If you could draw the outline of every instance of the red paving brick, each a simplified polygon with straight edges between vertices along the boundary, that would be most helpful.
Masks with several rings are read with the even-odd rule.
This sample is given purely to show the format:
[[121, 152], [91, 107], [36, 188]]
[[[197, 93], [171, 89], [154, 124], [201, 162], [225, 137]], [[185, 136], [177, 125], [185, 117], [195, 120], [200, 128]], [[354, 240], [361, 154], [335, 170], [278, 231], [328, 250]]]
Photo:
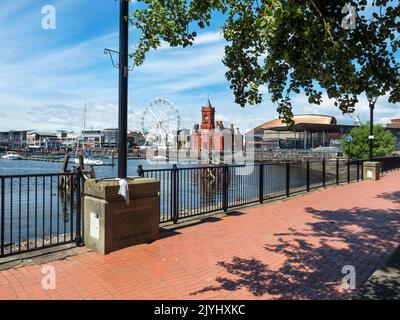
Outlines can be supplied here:
[[342, 288], [342, 266], [353, 265], [357, 271], [357, 288], [374, 272], [395, 249], [400, 239], [400, 193], [399, 186], [400, 172], [385, 175], [379, 182], [362, 182], [316, 192], [287, 200], [246, 209], [221, 219], [212, 219], [208, 222], [177, 230], [160, 240], [148, 245], [141, 245], [103, 256], [90, 252], [48, 263], [56, 268], [56, 290], [45, 290], [41, 288], [42, 266], [26, 266], [0, 272], [0, 299], [348, 299], [353, 292]]

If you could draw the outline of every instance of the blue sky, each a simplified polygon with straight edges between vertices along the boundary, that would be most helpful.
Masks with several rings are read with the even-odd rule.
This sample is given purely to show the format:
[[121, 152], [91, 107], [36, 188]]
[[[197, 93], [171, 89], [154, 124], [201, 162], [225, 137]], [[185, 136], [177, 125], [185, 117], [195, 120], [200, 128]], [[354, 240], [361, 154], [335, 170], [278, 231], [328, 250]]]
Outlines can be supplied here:
[[[83, 104], [88, 103], [87, 127], [94, 128], [117, 127], [117, 115], [118, 71], [111, 66], [109, 59], [103, 52], [104, 47], [118, 49], [118, 18], [119, 2], [114, 0], [1, 0], [0, 5], [0, 109], [0, 130], [21, 129], [53, 130], [66, 129], [80, 130], [83, 116]], [[221, 61], [224, 51], [224, 42], [220, 34], [218, 18], [214, 26], [201, 33], [194, 47], [185, 49], [164, 47], [150, 54], [144, 65], [130, 74], [129, 97], [129, 125], [131, 129], [139, 128], [141, 112], [147, 103], [158, 97], [166, 97], [175, 103], [181, 115], [182, 127], [192, 128], [193, 124], [200, 121], [200, 109], [209, 95], [217, 111], [217, 120], [223, 120], [226, 126], [232, 123], [247, 131], [270, 119], [277, 118], [276, 106], [265, 97], [265, 102], [259, 105], [242, 108], [234, 103], [234, 99], [224, 74], [226, 70]], [[318, 113], [335, 115], [341, 123], [353, 122], [348, 116], [343, 116], [325, 96], [322, 106], [310, 105], [303, 94], [293, 99], [294, 113]], [[399, 104], [390, 105], [384, 97], [378, 101], [376, 112], [377, 121], [385, 123], [391, 118], [400, 116]], [[43, 16], [41, 12], [43, 5], [54, 5], [57, 13], [57, 30], [43, 30], [41, 26]], [[368, 104], [363, 96], [357, 110], [361, 115], [362, 121], [368, 121]], [[135, 35], [131, 34], [131, 46], [135, 41]]]

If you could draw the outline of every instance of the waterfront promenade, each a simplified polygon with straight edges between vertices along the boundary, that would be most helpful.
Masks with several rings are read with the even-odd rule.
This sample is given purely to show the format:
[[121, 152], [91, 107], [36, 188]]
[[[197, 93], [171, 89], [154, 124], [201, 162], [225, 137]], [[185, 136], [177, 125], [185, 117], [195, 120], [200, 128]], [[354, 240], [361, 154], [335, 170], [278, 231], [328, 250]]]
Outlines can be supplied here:
[[151, 244], [133, 247], [105, 256], [83, 250], [81, 254], [48, 263], [56, 270], [56, 288], [48, 290], [42, 288], [42, 265], [26, 266], [0, 271], [0, 299], [231, 299], [349, 299], [355, 291], [342, 288], [342, 268], [346, 265], [355, 266], [356, 284], [359, 288], [377, 268], [381, 266], [397, 247], [400, 239], [400, 190], [399, 186], [400, 172], [387, 173], [379, 182], [365, 181], [328, 189], [261, 206], [239, 210], [228, 215], [211, 218], [202, 223], [163, 233], [162, 239]]

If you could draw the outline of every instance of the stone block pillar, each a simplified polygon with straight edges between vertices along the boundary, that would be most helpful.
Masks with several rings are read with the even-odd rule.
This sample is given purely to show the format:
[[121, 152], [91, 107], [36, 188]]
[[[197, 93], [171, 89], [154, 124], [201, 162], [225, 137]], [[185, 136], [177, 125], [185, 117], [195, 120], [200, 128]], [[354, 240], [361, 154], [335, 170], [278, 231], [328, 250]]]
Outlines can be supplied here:
[[368, 161], [363, 163], [363, 174], [364, 180], [371, 180], [375, 181], [380, 179], [381, 165], [381, 163], [379, 162], [372, 162]]
[[128, 205], [123, 197], [118, 194], [120, 186], [118, 180], [99, 180], [93, 179], [85, 181], [84, 199], [83, 203], [84, 213], [84, 242], [87, 247], [103, 254], [107, 254], [134, 245], [152, 242], [159, 238], [160, 209], [160, 183], [157, 179], [139, 178], [128, 178], [129, 194], [130, 201]]

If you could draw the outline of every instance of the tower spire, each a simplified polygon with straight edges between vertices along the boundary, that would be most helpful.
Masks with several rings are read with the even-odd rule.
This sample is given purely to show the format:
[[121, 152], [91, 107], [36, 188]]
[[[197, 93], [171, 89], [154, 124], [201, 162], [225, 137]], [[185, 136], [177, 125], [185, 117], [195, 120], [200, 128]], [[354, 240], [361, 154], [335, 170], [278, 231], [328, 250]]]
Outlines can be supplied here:
[[206, 107], [212, 107], [212, 105], [210, 99], [210, 94], [208, 94], [208, 98], [207, 102]]

